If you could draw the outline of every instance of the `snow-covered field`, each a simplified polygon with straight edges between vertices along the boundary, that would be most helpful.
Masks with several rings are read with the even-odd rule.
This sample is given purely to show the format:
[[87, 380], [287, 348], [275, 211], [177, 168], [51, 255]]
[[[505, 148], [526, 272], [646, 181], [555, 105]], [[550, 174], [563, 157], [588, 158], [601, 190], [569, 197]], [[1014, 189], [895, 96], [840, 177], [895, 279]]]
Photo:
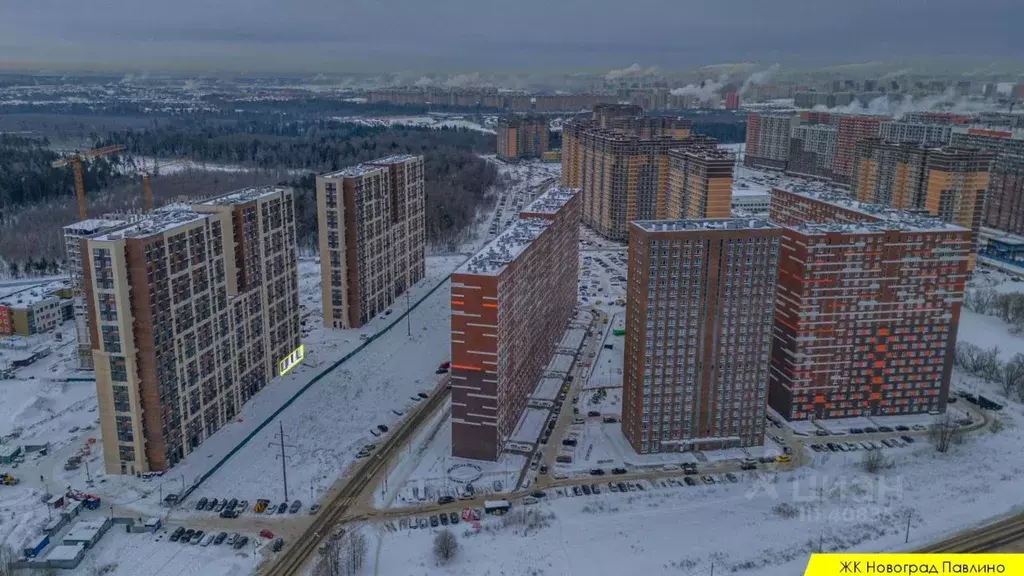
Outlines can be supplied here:
[[[465, 119], [465, 117], [456, 115], [431, 115], [427, 116], [364, 117], [336, 117], [331, 119], [346, 123], [350, 123], [373, 127], [402, 126], [426, 127], [435, 129], [450, 128], [458, 128], [476, 131], [488, 134], [496, 134], [495, 130], [475, 121]], [[485, 116], [484, 122], [488, 125], [493, 125], [493, 116], [490, 123]]]
[[111, 528], [94, 548], [88, 552], [79, 567], [67, 573], [88, 575], [102, 573], [114, 576], [134, 576], [142, 574], [149, 576], [203, 576], [213, 574], [234, 575], [253, 574], [261, 557], [261, 548], [268, 542], [251, 536], [248, 545], [238, 551], [225, 544], [202, 546], [169, 541], [169, 533], [164, 529], [155, 534], [147, 533], [129, 534], [118, 525]]

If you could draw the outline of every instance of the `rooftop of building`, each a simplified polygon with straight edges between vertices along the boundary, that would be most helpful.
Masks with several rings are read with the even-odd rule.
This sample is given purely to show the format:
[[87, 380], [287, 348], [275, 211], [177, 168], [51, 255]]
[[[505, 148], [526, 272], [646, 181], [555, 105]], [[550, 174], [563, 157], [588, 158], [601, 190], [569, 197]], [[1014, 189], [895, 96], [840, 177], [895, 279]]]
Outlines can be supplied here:
[[540, 218], [518, 218], [513, 224], [485, 246], [457, 269], [455, 273], [460, 274], [487, 275], [491, 276], [498, 275], [505, 270], [507, 266], [523, 253], [529, 245], [539, 237], [541, 233], [552, 224], [551, 220]]
[[529, 213], [554, 214], [564, 206], [574, 196], [581, 191], [580, 189], [567, 187], [552, 187], [536, 198], [522, 210], [522, 212]]
[[363, 163], [351, 166], [332, 172], [321, 174], [320, 177], [327, 179], [333, 179], [359, 177], [370, 173], [384, 170], [383, 166]]
[[126, 239], [143, 238], [160, 234], [181, 226], [209, 217], [191, 210], [182, 210], [176, 209], [155, 211], [143, 219], [135, 222], [128, 226], [100, 235], [93, 239], [97, 241], [114, 241]]
[[694, 158], [708, 160], [727, 160], [731, 162], [735, 162], [735, 154], [729, 150], [724, 148], [696, 147], [682, 148], [670, 150], [670, 152], [683, 153]]
[[30, 308], [42, 302], [52, 299], [59, 300], [59, 297], [54, 295], [56, 289], [49, 285], [25, 290], [0, 298], [0, 305], [6, 306], [14, 310], [22, 310]]
[[[779, 191], [792, 193], [813, 200], [841, 207], [875, 219], [874, 222], [858, 223], [854, 225], [864, 228], [912, 231], [940, 230], [949, 231], [962, 231], [966, 229], [931, 216], [892, 208], [877, 204], [862, 202], [854, 199], [845, 193], [832, 191], [821, 191], [806, 189], [785, 190], [773, 187], [772, 192]], [[807, 230], [816, 230], [818, 226], [827, 226], [842, 227], [846, 224], [816, 223], [809, 223]], [[845, 231], [838, 229], [831, 231]]]
[[760, 218], [730, 218], [726, 219], [697, 219], [633, 221], [632, 224], [645, 231], [653, 233], [662, 232], [705, 231], [775, 229], [780, 227], [766, 219]]
[[108, 520], [106, 517], [101, 519], [87, 520], [80, 521], [71, 527], [67, 534], [63, 538], [64, 541], [86, 541], [95, 537], [97, 533], [104, 529]]
[[220, 206], [249, 203], [261, 199], [261, 198], [278, 194], [284, 190], [284, 187], [272, 186], [262, 186], [258, 187], [250, 187], [222, 194], [196, 203], [199, 205], [216, 206]]
[[72, 545], [61, 545], [55, 546], [47, 555], [45, 559], [55, 561], [72, 561], [77, 559], [80, 555], [84, 553], [85, 548], [83, 544], [79, 543]]
[[123, 225], [128, 221], [127, 216], [125, 219], [103, 218], [94, 218], [84, 220], [64, 226], [64, 232], [81, 236], [88, 236]]
[[396, 164], [419, 158], [419, 156], [408, 154], [396, 154], [377, 159], [369, 162], [369, 164], [378, 165], [383, 165]]

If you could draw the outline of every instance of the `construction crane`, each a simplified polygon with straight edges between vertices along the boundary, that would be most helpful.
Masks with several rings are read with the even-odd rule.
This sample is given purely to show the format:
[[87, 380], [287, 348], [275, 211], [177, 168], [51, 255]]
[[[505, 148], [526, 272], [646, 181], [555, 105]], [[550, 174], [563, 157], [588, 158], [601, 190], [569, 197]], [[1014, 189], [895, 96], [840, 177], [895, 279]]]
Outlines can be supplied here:
[[154, 166], [152, 170], [148, 170], [145, 166], [145, 162], [143, 159], [143, 167], [140, 172], [142, 176], [142, 182], [144, 194], [145, 212], [151, 212], [153, 207], [153, 201], [150, 180], [151, 175], [155, 173], [162, 168], [187, 162], [189, 160], [185, 158], [173, 160]]
[[80, 220], [86, 220], [86, 209], [84, 183], [82, 165], [82, 161], [88, 159], [102, 156], [121, 151], [126, 148], [122, 145], [115, 145], [95, 149], [80, 153], [76, 152], [61, 160], [54, 161], [52, 165], [55, 169], [70, 164], [72, 168], [79, 215]]

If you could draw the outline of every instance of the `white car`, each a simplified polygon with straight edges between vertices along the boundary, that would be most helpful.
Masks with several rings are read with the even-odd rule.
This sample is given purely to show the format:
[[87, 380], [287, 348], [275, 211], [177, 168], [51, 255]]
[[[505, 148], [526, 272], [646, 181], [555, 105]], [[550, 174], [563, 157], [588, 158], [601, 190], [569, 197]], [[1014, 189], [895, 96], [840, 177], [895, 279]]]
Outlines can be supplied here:
[[205, 547], [210, 545], [213, 541], [215, 539], [216, 535], [211, 533], [208, 533], [203, 539], [200, 544]]

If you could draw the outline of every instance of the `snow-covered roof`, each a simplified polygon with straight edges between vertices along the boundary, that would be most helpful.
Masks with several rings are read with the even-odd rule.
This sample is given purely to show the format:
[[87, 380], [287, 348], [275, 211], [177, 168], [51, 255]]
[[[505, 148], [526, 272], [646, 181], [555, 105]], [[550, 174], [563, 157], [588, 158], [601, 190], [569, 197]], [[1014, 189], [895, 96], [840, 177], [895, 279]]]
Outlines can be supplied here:
[[372, 172], [386, 170], [381, 166], [366, 164], [358, 164], [353, 166], [347, 167], [337, 171], [322, 174], [321, 177], [328, 179], [356, 177], [362, 176]]
[[647, 232], [663, 232], [733, 230], [750, 230], [780, 228], [764, 218], [729, 218], [727, 219], [698, 219], [633, 221], [632, 223]]
[[552, 187], [536, 198], [521, 211], [527, 213], [546, 214], [555, 214], [575, 195], [580, 192], [580, 189], [567, 187]]
[[157, 235], [181, 226], [209, 217], [190, 210], [169, 210], [165, 211], [155, 211], [146, 218], [126, 227], [101, 235], [94, 239], [98, 241], [114, 241], [129, 238], [142, 238]]
[[104, 527], [106, 520], [105, 518], [101, 520], [87, 520], [76, 523], [63, 537], [63, 541], [82, 542], [92, 540]]
[[72, 545], [59, 545], [53, 548], [50, 553], [46, 556], [46, 560], [65, 561], [70, 561], [78, 559], [83, 554], [85, 549], [83, 544], [79, 543]]
[[[882, 229], [897, 229], [907, 231], [941, 230], [954, 231], [963, 231], [965, 228], [941, 220], [935, 217], [923, 214], [909, 212], [877, 204], [862, 202], [854, 199], [847, 194], [842, 192], [813, 190], [805, 188], [796, 188], [788, 190], [783, 190], [809, 199], [841, 207], [864, 215], [874, 220], [858, 224], [863, 228]], [[807, 230], [814, 230], [812, 226]]]
[[216, 196], [207, 200], [198, 202], [199, 205], [220, 206], [249, 203], [264, 197], [278, 194], [284, 191], [284, 188], [276, 186], [261, 186], [259, 187], [250, 187]]
[[50, 300], [59, 301], [58, 297], [52, 295], [51, 290], [45, 290], [41, 287], [34, 289], [20, 292], [1, 298], [0, 303], [13, 309], [23, 309], [35, 306], [43, 302]]
[[369, 164], [378, 165], [402, 163], [418, 157], [410, 154], [400, 154], [398, 155], [393, 155], [371, 161]]
[[77, 222], [64, 227], [65, 233], [68, 233], [80, 236], [90, 236], [122, 225], [126, 223], [127, 219], [123, 220], [107, 218], [94, 218]]
[[498, 275], [513, 261], [522, 254], [531, 243], [539, 237], [541, 233], [551, 225], [553, 221], [542, 218], [520, 218], [457, 269], [456, 274]]

